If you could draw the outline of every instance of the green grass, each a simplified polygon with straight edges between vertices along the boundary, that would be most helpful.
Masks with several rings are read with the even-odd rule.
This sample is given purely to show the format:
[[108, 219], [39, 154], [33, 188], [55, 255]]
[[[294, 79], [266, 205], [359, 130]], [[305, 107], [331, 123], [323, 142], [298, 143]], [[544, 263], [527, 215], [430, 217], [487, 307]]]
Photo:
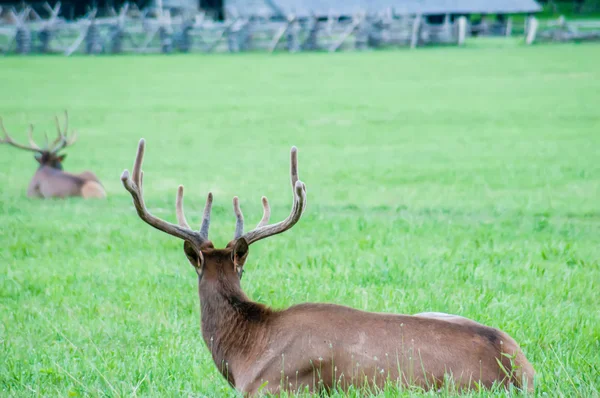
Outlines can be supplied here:
[[181, 242], [149, 227], [139, 220], [118, 177], [124, 168], [131, 168], [139, 137], [147, 138], [145, 192], [148, 207], [159, 216], [173, 220], [176, 185], [185, 184], [187, 219], [199, 224], [206, 192], [215, 192], [211, 239], [221, 247], [232, 237], [235, 223], [230, 199], [238, 194], [249, 225], [261, 219], [260, 195], [267, 194], [272, 204], [274, 221], [287, 215], [291, 202], [287, 161], [291, 144], [299, 147], [300, 176], [308, 188], [308, 212], [291, 231], [253, 245], [242, 286], [252, 299], [280, 308], [307, 301], [343, 303], [364, 310], [409, 313], [437, 311], [459, 314], [507, 331], [519, 342], [538, 373], [538, 391], [553, 396], [598, 396], [600, 383], [600, 109], [600, 50], [595, 44], [491, 49], [476, 48], [336, 54], [102, 57], [0, 58], [0, 113], [14, 136], [24, 141], [27, 122], [52, 132], [52, 116], [68, 107], [72, 126], [80, 130], [80, 141], [69, 150], [65, 167], [70, 171], [95, 170], [110, 195], [106, 201], [28, 200], [24, 193], [36, 166], [30, 154], [0, 145], [0, 396], [226, 396], [234, 394], [219, 375], [201, 338], [196, 276], [183, 255]]
[[579, 13], [575, 1], [570, 1], [555, 1], [555, 6], [554, 7], [550, 4], [544, 4], [542, 12], [538, 14], [540, 18], [556, 18], [562, 15], [570, 19], [577, 19], [596, 18], [600, 17], [600, 8], [597, 3], [597, 0], [587, 0]]

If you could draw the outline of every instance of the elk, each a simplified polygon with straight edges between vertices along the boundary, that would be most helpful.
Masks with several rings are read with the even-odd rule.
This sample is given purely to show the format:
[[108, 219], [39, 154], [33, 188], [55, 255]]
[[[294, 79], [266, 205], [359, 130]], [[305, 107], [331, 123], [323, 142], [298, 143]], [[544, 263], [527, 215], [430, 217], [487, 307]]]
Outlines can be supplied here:
[[176, 198], [176, 225], [158, 218], [148, 211], [144, 202], [142, 165], [146, 140], [140, 139], [131, 177], [127, 168], [121, 176], [122, 183], [131, 196], [138, 216], [152, 227], [183, 240], [183, 251], [197, 273], [201, 313], [201, 328], [204, 341], [218, 369], [231, 386], [247, 396], [260, 393], [345, 391], [351, 386], [382, 388], [389, 380], [404, 386], [416, 386], [424, 389], [439, 388], [452, 376], [453, 383], [463, 389], [510, 385], [533, 392], [534, 370], [516, 342], [504, 332], [463, 317], [438, 313], [424, 313], [413, 315], [367, 312], [340, 305], [321, 303], [304, 303], [281, 310], [275, 310], [249, 299], [240, 286], [250, 244], [287, 231], [299, 221], [306, 207], [306, 185], [298, 179], [297, 149], [291, 148], [291, 183], [293, 191], [293, 205], [288, 217], [277, 223], [269, 224], [271, 210], [267, 198], [262, 197], [263, 215], [255, 229], [244, 233], [244, 219], [237, 196], [232, 199], [236, 222], [234, 237], [224, 249], [216, 249], [208, 238], [213, 194], [208, 193], [200, 228], [196, 231], [190, 227], [184, 213], [183, 200], [184, 192], [183, 185], [178, 187]]
[[63, 162], [67, 155], [58, 153], [69, 146], [73, 145], [77, 139], [76, 131], [68, 137], [68, 115], [65, 110], [65, 122], [62, 130], [57, 116], [55, 119], [58, 137], [50, 144], [46, 135], [46, 144], [44, 148], [40, 148], [33, 139], [33, 125], [30, 124], [28, 134], [29, 146], [16, 143], [6, 129], [0, 117], [0, 126], [5, 137], [0, 139], [0, 143], [4, 143], [23, 150], [34, 152], [34, 156], [39, 165], [37, 170], [30, 182], [27, 191], [27, 197], [46, 198], [62, 198], [76, 196], [87, 198], [106, 198], [106, 192], [95, 174], [90, 171], [85, 171], [79, 174], [74, 174], [63, 171]]

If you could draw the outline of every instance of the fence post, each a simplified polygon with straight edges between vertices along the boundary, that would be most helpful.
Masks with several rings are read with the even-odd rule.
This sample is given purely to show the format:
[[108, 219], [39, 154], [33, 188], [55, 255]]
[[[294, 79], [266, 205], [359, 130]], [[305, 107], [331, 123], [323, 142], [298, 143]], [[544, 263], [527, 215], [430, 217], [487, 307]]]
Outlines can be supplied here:
[[52, 36], [52, 32], [48, 27], [44, 28], [38, 32], [38, 39], [40, 43], [39, 51], [42, 53], [48, 53], [50, 48], [50, 44]]
[[233, 28], [228, 32], [229, 50], [231, 52], [240, 52], [242, 47], [241, 42], [242, 41], [241, 36], [241, 27], [239, 26], [239, 22], [236, 21]]
[[98, 27], [93, 20], [88, 29], [85, 37], [86, 45], [86, 54], [97, 54], [101, 53], [102, 49], [102, 43]]
[[110, 33], [111, 41], [110, 45], [111, 47], [111, 53], [118, 54], [122, 52], [122, 46], [124, 35], [123, 27], [119, 24], [115, 24], [110, 27], [111, 35]]
[[161, 48], [161, 52], [166, 54], [167, 53], [171, 53], [173, 49], [173, 42], [171, 36], [169, 27], [161, 26], [159, 28], [159, 37]]
[[369, 39], [372, 29], [372, 25], [371, 21], [365, 13], [362, 23], [359, 26], [356, 35], [355, 47], [359, 50], [367, 50], [369, 47]]
[[31, 32], [28, 28], [24, 26], [20, 26], [16, 32], [16, 49], [18, 54], [29, 54], [31, 51]]
[[458, 24], [458, 45], [460, 46], [464, 45], [466, 39], [467, 29], [467, 18], [464, 16], [460, 16], [462, 17], [459, 17], [457, 22]]
[[421, 24], [421, 15], [417, 15], [414, 21], [412, 29], [411, 39], [411, 43], [410, 45], [411, 49], [417, 47], [419, 39], [419, 36]]
[[536, 37], [537, 32], [539, 25], [539, 21], [533, 16], [532, 16], [528, 18], [526, 36], [526, 43], [527, 45], [531, 45], [534, 41]]
[[300, 42], [299, 40], [300, 26], [299, 22], [295, 16], [291, 23], [286, 35], [287, 50], [290, 52], [297, 52], [301, 50]]
[[242, 19], [237, 19], [230, 28], [227, 32], [227, 38], [229, 50], [231, 52], [240, 52], [246, 50], [248, 46], [249, 33], [248, 29], [249, 21]]
[[508, 17], [506, 25], [506, 29], [505, 34], [506, 37], [510, 37], [512, 34], [512, 26], [513, 24], [512, 17]]
[[125, 3], [121, 8], [119, 12], [117, 22], [110, 26], [110, 43], [111, 53], [116, 54], [120, 54], [123, 50], [123, 41], [125, 37], [125, 26], [127, 15], [129, 8], [129, 3]]
[[186, 53], [190, 51], [192, 44], [192, 39], [190, 33], [192, 29], [192, 23], [186, 21], [182, 26], [180, 31], [176, 39], [176, 45], [179, 51]]
[[312, 19], [312, 24], [307, 28], [308, 32], [307, 37], [303, 44], [303, 48], [306, 50], [313, 51], [318, 49], [318, 37], [321, 26], [316, 15], [313, 15], [311, 19]]

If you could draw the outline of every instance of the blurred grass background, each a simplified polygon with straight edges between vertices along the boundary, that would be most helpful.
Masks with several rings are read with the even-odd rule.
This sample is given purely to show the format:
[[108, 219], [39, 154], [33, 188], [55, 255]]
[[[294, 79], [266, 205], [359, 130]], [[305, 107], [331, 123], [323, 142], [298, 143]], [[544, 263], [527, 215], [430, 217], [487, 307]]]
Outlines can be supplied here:
[[440, 311], [463, 315], [510, 333], [521, 345], [539, 374], [539, 390], [553, 396], [598, 396], [600, 352], [600, 318], [598, 292], [600, 277], [600, 112], [600, 52], [597, 45], [521, 46], [490, 45], [373, 53], [106, 57], [28, 57], [0, 59], [0, 114], [13, 137], [25, 141], [27, 123], [34, 122], [38, 138], [44, 130], [54, 133], [53, 116], [68, 108], [71, 126], [79, 131], [80, 139], [68, 152], [65, 169], [75, 172], [93, 169], [108, 190], [107, 201], [59, 200], [29, 200], [24, 193], [37, 164], [29, 153], [0, 145], [0, 390], [6, 396], [226, 396], [235, 394], [220, 377], [201, 338], [195, 273], [184, 258], [181, 242], [149, 227], [139, 220], [118, 176], [125, 167], [131, 169], [138, 140], [146, 137], [145, 192], [147, 207], [157, 215], [173, 221], [176, 185], [186, 185], [186, 215], [198, 225], [207, 191], [215, 193], [211, 238], [220, 247], [232, 237], [235, 223], [230, 198], [239, 195], [248, 225], [261, 219], [260, 195], [270, 197], [274, 221], [287, 216], [292, 201], [288, 171], [289, 146], [299, 146], [300, 177], [308, 187], [307, 214], [290, 232], [253, 245], [242, 286], [252, 299], [280, 308], [305, 301], [334, 302], [366, 310], [406, 313]]

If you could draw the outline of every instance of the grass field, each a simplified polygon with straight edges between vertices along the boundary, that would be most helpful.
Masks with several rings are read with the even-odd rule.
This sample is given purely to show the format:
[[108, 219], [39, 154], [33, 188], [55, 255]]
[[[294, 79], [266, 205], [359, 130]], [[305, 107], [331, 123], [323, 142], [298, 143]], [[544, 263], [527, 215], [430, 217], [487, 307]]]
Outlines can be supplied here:
[[235, 394], [219, 375], [201, 338], [196, 276], [182, 252], [181, 242], [140, 222], [118, 176], [131, 166], [139, 137], [146, 137], [145, 194], [149, 209], [173, 222], [176, 185], [185, 184], [187, 218], [199, 225], [206, 192], [215, 193], [211, 238], [220, 247], [232, 237], [235, 223], [230, 198], [239, 194], [247, 222], [253, 225], [261, 216], [260, 195], [269, 196], [276, 221], [287, 215], [291, 201], [287, 161], [291, 144], [299, 147], [300, 176], [309, 190], [306, 216], [289, 232], [253, 245], [242, 286], [251, 298], [279, 309], [303, 301], [334, 302], [366, 310], [406, 313], [437, 311], [459, 314], [507, 331], [519, 342], [538, 373], [538, 392], [554, 396], [599, 396], [600, 391], [600, 86], [600, 49], [596, 44], [523, 48], [433, 49], [362, 54], [168, 56], [0, 59], [0, 112], [13, 136], [26, 141], [26, 123], [34, 122], [38, 132], [53, 131], [52, 117], [67, 107], [80, 141], [69, 150], [65, 168], [70, 171], [95, 170], [110, 195], [106, 201], [27, 200], [25, 192], [36, 165], [30, 154], [0, 145], [0, 396], [231, 396]]

